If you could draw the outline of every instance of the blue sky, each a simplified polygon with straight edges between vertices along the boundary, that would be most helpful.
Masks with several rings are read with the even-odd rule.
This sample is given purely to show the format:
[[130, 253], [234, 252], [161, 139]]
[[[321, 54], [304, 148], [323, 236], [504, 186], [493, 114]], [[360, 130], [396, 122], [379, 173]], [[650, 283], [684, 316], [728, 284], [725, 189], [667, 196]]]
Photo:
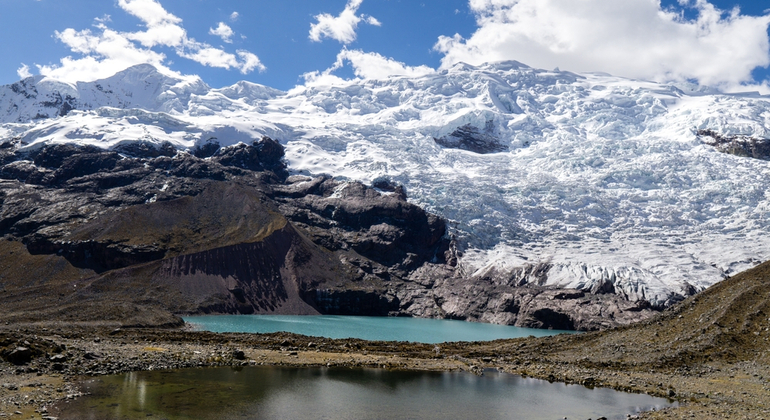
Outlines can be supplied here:
[[[82, 80], [104, 77], [136, 61], [150, 62], [180, 73], [200, 75], [210, 86], [221, 87], [243, 79], [285, 90], [309, 80], [339, 77], [386, 77], [390, 74], [421, 74], [462, 61], [476, 64], [513, 58], [535, 67], [580, 71], [602, 71], [622, 76], [662, 80], [687, 80], [728, 88], [765, 83], [769, 76], [768, 18], [766, 2], [717, 0], [663, 1], [661, 5], [652, 0], [391, 0], [289, 0], [285, 1], [177, 0], [2, 0], [0, 19], [1, 53], [0, 84], [16, 82], [22, 74], [50, 74], [61, 79]], [[741, 14], [730, 12], [738, 5]]]

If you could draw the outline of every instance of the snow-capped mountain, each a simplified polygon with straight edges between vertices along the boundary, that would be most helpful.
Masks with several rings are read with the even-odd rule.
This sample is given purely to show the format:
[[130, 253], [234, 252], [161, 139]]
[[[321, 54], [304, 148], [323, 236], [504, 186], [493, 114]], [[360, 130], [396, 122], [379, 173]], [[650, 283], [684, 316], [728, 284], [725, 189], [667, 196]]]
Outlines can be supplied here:
[[[609, 76], [534, 69], [517, 62], [502, 62], [477, 67], [461, 64], [442, 72], [415, 78], [395, 77], [385, 80], [355, 80], [331, 86], [307, 85], [285, 92], [246, 82], [220, 89], [210, 88], [198, 78], [163, 75], [149, 65], [135, 66], [104, 80], [73, 85], [35, 76], [0, 88], [0, 141], [18, 140], [18, 148], [36, 148], [44, 144], [73, 142], [107, 148], [134, 141], [168, 142], [183, 151], [212, 140], [224, 145], [247, 142], [266, 134], [284, 144], [291, 170], [312, 174], [324, 173], [370, 183], [383, 177], [405, 186], [410, 200], [448, 219], [463, 254], [460, 263], [468, 276], [504, 278], [512, 283], [539, 282], [555, 286], [597, 290], [611, 285], [618, 294], [659, 304], [677, 296], [701, 289], [770, 257], [770, 162], [718, 152], [698, 134], [706, 130], [723, 135], [766, 140], [770, 126], [770, 99], [756, 94], [730, 94]], [[530, 274], [547, 270], [547, 277]]]

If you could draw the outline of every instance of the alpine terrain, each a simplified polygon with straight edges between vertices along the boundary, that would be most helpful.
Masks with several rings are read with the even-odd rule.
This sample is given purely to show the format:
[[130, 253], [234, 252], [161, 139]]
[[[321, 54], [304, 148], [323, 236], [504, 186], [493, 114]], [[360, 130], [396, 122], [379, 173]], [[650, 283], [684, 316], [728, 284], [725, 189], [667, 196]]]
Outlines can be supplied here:
[[427, 76], [350, 81], [334, 85], [307, 84], [285, 92], [246, 82], [215, 90], [196, 77], [161, 73], [149, 64], [132, 67], [104, 80], [71, 84], [38, 76], [0, 87], [0, 288], [5, 319], [125, 319], [128, 324], [175, 324], [179, 313], [324, 313], [442, 317], [558, 329], [597, 329], [642, 319], [770, 257], [770, 100], [758, 94], [726, 94], [688, 84], [661, 84], [606, 75], [540, 70], [513, 61], [474, 66], [463, 64]]

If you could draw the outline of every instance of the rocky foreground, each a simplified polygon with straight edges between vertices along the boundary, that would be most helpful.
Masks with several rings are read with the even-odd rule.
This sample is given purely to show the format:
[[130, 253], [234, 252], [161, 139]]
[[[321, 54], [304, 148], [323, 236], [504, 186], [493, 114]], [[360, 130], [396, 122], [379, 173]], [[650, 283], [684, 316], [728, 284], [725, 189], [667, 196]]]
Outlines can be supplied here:
[[140, 370], [267, 364], [297, 366], [341, 366], [395, 369], [464, 370], [480, 374], [483, 368], [495, 368], [508, 372], [550, 380], [650, 394], [678, 400], [679, 407], [641, 414], [641, 418], [755, 419], [770, 418], [770, 262], [718, 284], [647, 321], [628, 326], [586, 334], [487, 342], [428, 344], [334, 340], [286, 334], [219, 334], [172, 329], [117, 328], [109, 323], [89, 324], [47, 323], [7, 324], [0, 329], [0, 416], [24, 418], [54, 417], [67, 400], [79, 397], [78, 381], [84, 377]]

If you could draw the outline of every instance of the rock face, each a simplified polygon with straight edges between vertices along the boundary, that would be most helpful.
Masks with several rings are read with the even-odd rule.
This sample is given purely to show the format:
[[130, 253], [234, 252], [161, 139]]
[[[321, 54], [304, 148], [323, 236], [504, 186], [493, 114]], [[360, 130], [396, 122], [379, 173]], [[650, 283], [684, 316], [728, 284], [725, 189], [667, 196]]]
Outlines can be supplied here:
[[632, 302], [612, 293], [591, 293], [573, 289], [556, 289], [530, 284], [520, 285], [501, 282], [494, 277], [474, 276], [460, 276], [447, 266], [425, 265], [411, 274], [407, 285], [396, 292], [403, 312], [414, 316], [446, 318], [536, 328], [567, 330], [596, 330], [631, 323], [645, 319], [656, 313], [646, 301]]
[[476, 153], [482, 154], [503, 152], [508, 150], [508, 147], [500, 143], [499, 139], [495, 136], [492, 121], [488, 121], [483, 131], [472, 125], [467, 124], [458, 128], [449, 135], [438, 138], [433, 138], [435, 142], [443, 147], [467, 150]]
[[291, 221], [305, 229], [314, 241], [333, 251], [349, 249], [381, 265], [398, 269], [414, 269], [425, 261], [444, 262], [444, 253], [448, 248], [448, 241], [441, 241], [447, 232], [445, 221], [406, 201], [404, 196], [396, 193], [382, 194], [358, 182], [339, 182], [327, 177], [320, 177], [315, 179], [295, 177], [289, 180], [285, 186], [275, 189], [273, 195], [281, 210]]
[[25, 301], [25, 294], [33, 293], [29, 281], [9, 257], [0, 269], [7, 307], [32, 317], [73, 310], [78, 305], [94, 305], [94, 317], [119, 316], [119, 311], [98, 307], [101, 299], [139, 308], [156, 307], [176, 313], [291, 313], [386, 314], [399, 309], [398, 302], [388, 295], [385, 280], [399, 279], [428, 261], [443, 263], [443, 252], [448, 249], [444, 221], [407, 202], [404, 194], [380, 193], [360, 183], [340, 182], [327, 177], [310, 178], [288, 177], [281, 144], [265, 137], [253, 144], [222, 147], [212, 143], [193, 151], [170, 154], [167, 148], [138, 144], [119, 153], [86, 146], [56, 145], [25, 152], [10, 144], [0, 150], [3, 165], [0, 169], [0, 225], [4, 238], [0, 244], [7, 256], [23, 254], [24, 264], [40, 274], [33, 282], [44, 299], [55, 295], [36, 315], [31, 311], [42, 303]]
[[721, 152], [738, 156], [749, 157], [757, 159], [770, 160], [770, 139], [739, 135], [726, 136], [712, 130], [704, 129], [706, 130], [698, 130], [697, 133], [705, 143], [711, 145]]
[[256, 142], [225, 147], [211, 141], [188, 153], [169, 146], [137, 143], [110, 151], [88, 146], [54, 145], [28, 151], [9, 141], [0, 146], [0, 300], [5, 320], [120, 320], [126, 325], [172, 325], [180, 323], [172, 314], [215, 313], [390, 315], [453, 318], [541, 328], [594, 329], [630, 322], [651, 315], [651, 310], [617, 296], [519, 286], [465, 275], [456, 267], [457, 252], [446, 231], [446, 221], [408, 202], [403, 188], [380, 179], [373, 187], [326, 177], [290, 176], [283, 160], [283, 146], [267, 137]]

